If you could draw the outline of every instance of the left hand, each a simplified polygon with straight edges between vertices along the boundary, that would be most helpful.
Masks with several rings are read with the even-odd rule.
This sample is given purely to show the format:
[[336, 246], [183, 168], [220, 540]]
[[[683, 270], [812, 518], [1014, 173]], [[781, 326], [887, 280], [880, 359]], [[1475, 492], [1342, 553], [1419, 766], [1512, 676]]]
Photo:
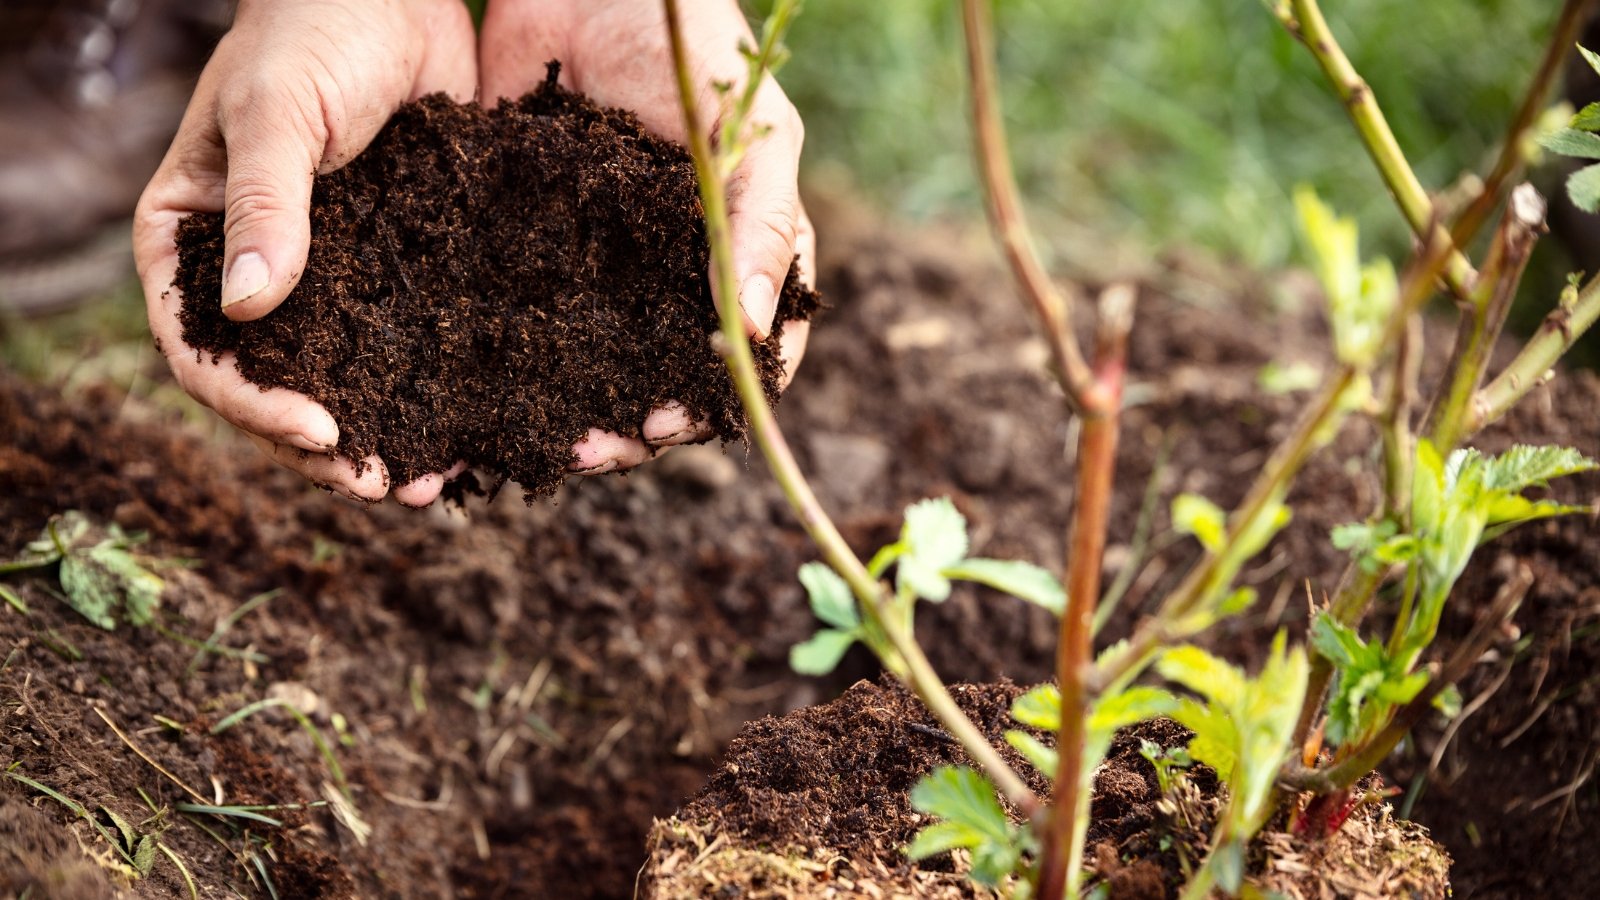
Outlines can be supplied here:
[[[546, 61], [560, 60], [562, 86], [582, 92], [596, 103], [631, 110], [648, 131], [667, 139], [687, 144], [662, 0], [495, 0], [488, 5], [480, 39], [479, 66], [483, 102], [522, 96], [544, 79]], [[753, 140], [728, 185], [734, 264], [747, 334], [764, 339], [772, 330], [778, 294], [797, 255], [802, 281], [814, 283], [815, 238], [798, 193], [797, 176], [804, 131], [799, 115], [770, 75], [758, 90], [749, 120], [769, 130]], [[713, 87], [715, 81], [733, 82], [737, 93], [749, 70], [738, 49], [740, 43], [757, 44], [735, 0], [691, 0], [680, 7], [690, 66], [700, 91], [698, 107], [709, 130], [720, 116], [722, 97]], [[642, 440], [593, 428], [575, 447], [574, 472], [596, 474], [639, 465], [658, 449], [709, 437], [708, 425], [691, 420], [685, 407], [675, 402], [652, 412], [644, 422]], [[793, 321], [785, 325], [781, 348], [787, 384], [804, 352], [810, 324]]]

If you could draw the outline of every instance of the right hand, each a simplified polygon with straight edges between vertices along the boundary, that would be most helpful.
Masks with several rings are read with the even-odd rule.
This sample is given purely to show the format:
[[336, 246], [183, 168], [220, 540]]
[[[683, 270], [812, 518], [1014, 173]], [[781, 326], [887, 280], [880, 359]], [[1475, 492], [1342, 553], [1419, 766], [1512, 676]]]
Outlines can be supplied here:
[[[236, 19], [203, 72], [173, 144], [137, 205], [133, 235], [136, 265], [143, 285], [151, 329], [177, 380], [188, 393], [245, 432], [274, 460], [316, 482], [359, 500], [376, 502], [387, 494], [390, 482], [381, 458], [369, 457], [360, 472], [352, 459], [330, 454], [340, 438], [337, 424], [325, 409], [304, 395], [281, 388], [263, 390], [241, 376], [232, 353], [215, 362], [184, 343], [178, 314], [184, 298], [172, 285], [177, 265], [176, 228], [181, 217], [198, 211], [225, 214], [223, 313], [235, 321], [256, 320], [273, 311], [295, 286], [306, 264], [310, 238], [309, 212], [313, 175], [337, 170], [367, 146], [400, 104], [432, 92], [445, 92], [458, 101], [470, 100], [477, 88], [475, 33], [461, 0], [240, 0]], [[434, 473], [394, 489], [396, 500], [417, 507], [434, 501], [450, 473]]]

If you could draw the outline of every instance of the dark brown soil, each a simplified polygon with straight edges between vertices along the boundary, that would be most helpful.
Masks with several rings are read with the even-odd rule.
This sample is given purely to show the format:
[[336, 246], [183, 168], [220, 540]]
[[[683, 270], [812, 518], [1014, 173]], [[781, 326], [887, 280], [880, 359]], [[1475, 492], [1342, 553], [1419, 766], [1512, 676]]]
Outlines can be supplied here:
[[[706, 274], [708, 256], [693, 164], [683, 147], [647, 134], [629, 112], [598, 107], [556, 85], [553, 63], [548, 80], [531, 95], [487, 109], [434, 95], [401, 108], [367, 151], [338, 172], [317, 178], [313, 194], [311, 251], [299, 285], [279, 309], [256, 323], [234, 323], [219, 310], [223, 239], [221, 215], [190, 215], [178, 227], [184, 342], [202, 352], [235, 351], [242, 374], [259, 385], [294, 389], [322, 402], [342, 428], [338, 450], [356, 459], [382, 456], [397, 484], [465, 462], [496, 480], [513, 479], [532, 497], [552, 494], [575, 457], [570, 449], [592, 426], [637, 437], [650, 410], [678, 400], [726, 441], [742, 436], [745, 419], [711, 336], [718, 324]], [[778, 353], [783, 321], [809, 318], [818, 300], [792, 272], [782, 292], [774, 334], [755, 345], [757, 364], [774, 402], [782, 366]]]
[[[169, 808], [181, 790], [130, 752], [92, 708], [100, 708], [155, 760], [206, 797], [281, 803], [320, 799], [330, 773], [301, 729], [279, 713], [260, 713], [218, 738], [206, 726], [270, 692], [310, 691], [316, 724], [332, 739], [336, 712], [355, 745], [335, 747], [372, 836], [364, 849], [323, 809], [288, 815], [289, 827], [254, 831], [274, 843], [264, 862], [277, 885], [323, 886], [332, 895], [629, 898], [652, 817], [665, 817], [698, 789], [741, 723], [827, 699], [875, 669], [853, 654], [833, 682], [798, 678], [786, 669], [787, 648], [816, 628], [793, 571], [814, 554], [760, 463], [705, 447], [678, 448], [625, 479], [570, 483], [557, 506], [471, 501], [464, 514], [350, 507], [262, 460], [243, 441], [207, 441], [146, 399], [108, 390], [61, 394], [0, 377], [0, 555], [15, 551], [53, 513], [72, 508], [151, 532], [150, 553], [198, 560], [197, 568], [169, 570], [164, 629], [199, 641], [251, 595], [281, 591], [234, 626], [221, 643], [267, 656], [263, 664], [209, 656], [190, 674], [194, 649], [148, 628], [101, 632], [65, 609], [37, 578], [6, 578], [34, 610], [27, 618], [0, 606], [0, 764], [84, 803], [144, 819], [138, 787]], [[808, 197], [824, 235], [819, 282], [838, 308], [819, 331], [781, 416], [823, 499], [859, 550], [894, 539], [905, 503], [949, 493], [970, 519], [978, 553], [1057, 565], [1071, 499], [1063, 458], [1068, 433], [1038, 347], [995, 267], [948, 233], [903, 236]], [[1493, 565], [1504, 552], [1529, 560], [1539, 580], [1505, 644], [1461, 687], [1467, 700], [1500, 685], [1460, 728], [1412, 811], [1452, 851], [1457, 896], [1593, 896], [1600, 885], [1600, 856], [1585, 850], [1600, 798], [1585, 774], [1596, 747], [1600, 528], [1576, 517], [1524, 530], [1485, 549], [1443, 630], [1447, 644], [1496, 590]], [[1141, 496], [1165, 444], [1158, 510], [1180, 489], [1231, 504], [1299, 409], [1299, 397], [1263, 397], [1254, 377], [1270, 358], [1322, 359], [1325, 339], [1310, 301], [1282, 316], [1231, 285], [1222, 295], [1146, 293], [1132, 352], [1135, 374], [1113, 521], [1111, 577], [1127, 565]], [[1280, 619], [1303, 620], [1305, 578], [1320, 595], [1343, 561], [1327, 544], [1327, 528], [1364, 514], [1375, 487], [1344, 463], [1372, 450], [1370, 436], [1355, 429], [1313, 464], [1295, 497], [1297, 520], [1244, 577], [1264, 599], [1222, 634], [1223, 649], [1240, 661]], [[965, 587], [946, 604], [923, 611], [922, 633], [936, 665], [953, 681], [1042, 680], [1053, 658], [1048, 613]], [[0, 776], [0, 824], [21, 808], [39, 850], [0, 858], [0, 891], [106, 852], [102, 838], [53, 800]], [[1484, 442], [1560, 441], [1600, 453], [1600, 380], [1573, 375], [1542, 394]], [[264, 896], [234, 853], [243, 845], [221, 821], [201, 819], [231, 841], [227, 850], [181, 815], [163, 836], [209, 891]], [[1157, 512], [1152, 552], [1104, 639], [1115, 638], [1180, 575], [1194, 548], [1164, 539], [1165, 512]], [[138, 896], [188, 896], [165, 857], [131, 889]], [[1441, 729], [1433, 724], [1409, 750], [1425, 768]], [[1406, 787], [1418, 761], [1404, 754], [1383, 771]], [[1562, 492], [1572, 498], [1600, 494], [1600, 479], [1589, 475]], [[121, 880], [95, 865], [84, 896]], [[157, 723], [156, 714], [185, 725], [182, 736]]]

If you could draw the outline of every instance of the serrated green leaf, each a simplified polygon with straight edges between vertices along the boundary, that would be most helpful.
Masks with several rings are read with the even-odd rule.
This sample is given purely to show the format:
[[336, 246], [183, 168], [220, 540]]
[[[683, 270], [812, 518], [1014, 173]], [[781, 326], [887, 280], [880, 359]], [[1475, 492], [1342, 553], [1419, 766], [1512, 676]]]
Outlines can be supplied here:
[[1014, 700], [1011, 707], [1011, 714], [1014, 719], [1023, 724], [1049, 732], [1054, 732], [1060, 728], [1061, 718], [1061, 699], [1059, 690], [1054, 684], [1042, 684], [1031, 689]]
[[1337, 667], [1353, 667], [1365, 656], [1367, 648], [1365, 643], [1353, 629], [1335, 620], [1325, 612], [1319, 612], [1314, 617], [1310, 628], [1309, 639], [1312, 646], [1322, 657]]
[[114, 630], [117, 623], [111, 611], [116, 607], [118, 598], [115, 581], [103, 568], [94, 565], [85, 557], [78, 555], [70, 555], [62, 559], [59, 578], [62, 589], [69, 605], [92, 623], [105, 630]]
[[913, 860], [919, 860], [955, 849], [968, 849], [981, 843], [986, 839], [984, 835], [965, 825], [948, 821], [940, 821], [923, 828], [905, 849], [905, 854]]
[[1032, 735], [1018, 730], [1009, 730], [1005, 732], [1005, 740], [1033, 766], [1053, 781], [1059, 768], [1059, 759], [1056, 749], [1047, 746]]
[[967, 522], [948, 497], [919, 501], [906, 509], [903, 539], [908, 548], [908, 553], [917, 557], [927, 566], [937, 570], [954, 565], [963, 559], [968, 549]]
[[923, 599], [940, 604], [949, 598], [952, 588], [950, 581], [941, 573], [941, 569], [932, 567], [919, 557], [908, 553], [897, 562], [896, 581], [902, 588]]
[[910, 796], [911, 805], [918, 811], [967, 827], [989, 839], [1002, 840], [1008, 839], [1011, 825], [994, 789], [982, 775], [970, 767], [945, 765], [936, 768], [913, 787]]
[[1211, 553], [1221, 553], [1226, 543], [1226, 513], [1209, 499], [1195, 494], [1185, 493], [1177, 496], [1172, 503], [1171, 516], [1174, 529], [1181, 533], [1194, 536]]
[[148, 835], [141, 838], [134, 847], [132, 857], [132, 865], [141, 876], [149, 876], [155, 862], [156, 842], [153, 837]]
[[[993, 788], [979, 773], [965, 766], [941, 766], [917, 783], [911, 791], [912, 808], [944, 820], [924, 830], [907, 850], [938, 852], [963, 846], [972, 852], [972, 880], [987, 886], [993, 886], [1012, 873], [1021, 862], [1023, 850], [1021, 834], [1005, 815]], [[922, 837], [931, 829], [936, 829], [931, 837]]]
[[1540, 136], [1539, 143], [1543, 148], [1551, 152], [1571, 157], [1594, 159], [1600, 159], [1600, 137], [1590, 133], [1566, 127]]
[[1235, 706], [1241, 697], [1245, 686], [1245, 678], [1242, 671], [1193, 645], [1184, 645], [1167, 651], [1156, 661], [1156, 669], [1162, 677], [1181, 685], [1224, 706]]
[[1556, 446], [1516, 445], [1505, 452], [1485, 461], [1484, 466], [1483, 486], [1490, 490], [1520, 491], [1533, 486], [1546, 486], [1551, 479], [1595, 469], [1597, 464], [1575, 449]]
[[978, 558], [964, 560], [943, 570], [940, 574], [949, 579], [974, 581], [1040, 606], [1059, 616], [1065, 608], [1066, 596], [1059, 580], [1047, 570], [1027, 562]]
[[1600, 102], [1589, 104], [1573, 116], [1570, 122], [1570, 127], [1577, 130], [1588, 132], [1600, 131]]
[[844, 655], [858, 638], [857, 632], [835, 629], [822, 629], [807, 640], [791, 647], [789, 658], [791, 668], [798, 674], [815, 676], [827, 674], [835, 669]]
[[847, 583], [829, 566], [820, 562], [809, 562], [800, 567], [798, 577], [806, 591], [811, 609], [818, 619], [831, 626], [847, 630], [857, 627], [860, 623], [859, 614], [854, 597]]
[[[1170, 714], [1177, 705], [1178, 699], [1168, 691], [1160, 688], [1145, 686], [1135, 686], [1100, 697], [1092, 707], [1087, 727], [1090, 732], [1104, 734], [1108, 737], [1118, 730], [1141, 722]], [[1059, 696], [1056, 715], [1059, 719]]]

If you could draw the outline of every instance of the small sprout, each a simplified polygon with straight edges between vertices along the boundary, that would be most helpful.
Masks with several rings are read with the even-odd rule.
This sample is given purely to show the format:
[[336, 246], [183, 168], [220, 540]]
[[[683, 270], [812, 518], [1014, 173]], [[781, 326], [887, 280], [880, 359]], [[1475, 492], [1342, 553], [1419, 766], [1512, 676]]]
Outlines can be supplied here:
[[[102, 528], [92, 523], [83, 513], [73, 510], [51, 518], [38, 539], [28, 543], [14, 560], [0, 565], [0, 574], [36, 570], [57, 566], [57, 579], [66, 603], [89, 621], [106, 630], [116, 629], [119, 610], [130, 625], [141, 626], [152, 624], [166, 583], [147, 567], [148, 561], [132, 552], [131, 548], [146, 540], [143, 534], [128, 534], [113, 523]], [[8, 604], [26, 614], [27, 608], [14, 593], [5, 591]]]
[[972, 853], [971, 879], [984, 886], [995, 887], [1017, 870], [1025, 855], [1032, 851], [1034, 843], [1028, 830], [1012, 823], [1007, 816], [991, 784], [977, 771], [965, 766], [941, 766], [917, 783], [911, 793], [911, 805], [917, 811], [937, 817], [939, 821], [922, 829], [905, 850], [909, 858], [917, 860], [958, 848], [966, 849]]

